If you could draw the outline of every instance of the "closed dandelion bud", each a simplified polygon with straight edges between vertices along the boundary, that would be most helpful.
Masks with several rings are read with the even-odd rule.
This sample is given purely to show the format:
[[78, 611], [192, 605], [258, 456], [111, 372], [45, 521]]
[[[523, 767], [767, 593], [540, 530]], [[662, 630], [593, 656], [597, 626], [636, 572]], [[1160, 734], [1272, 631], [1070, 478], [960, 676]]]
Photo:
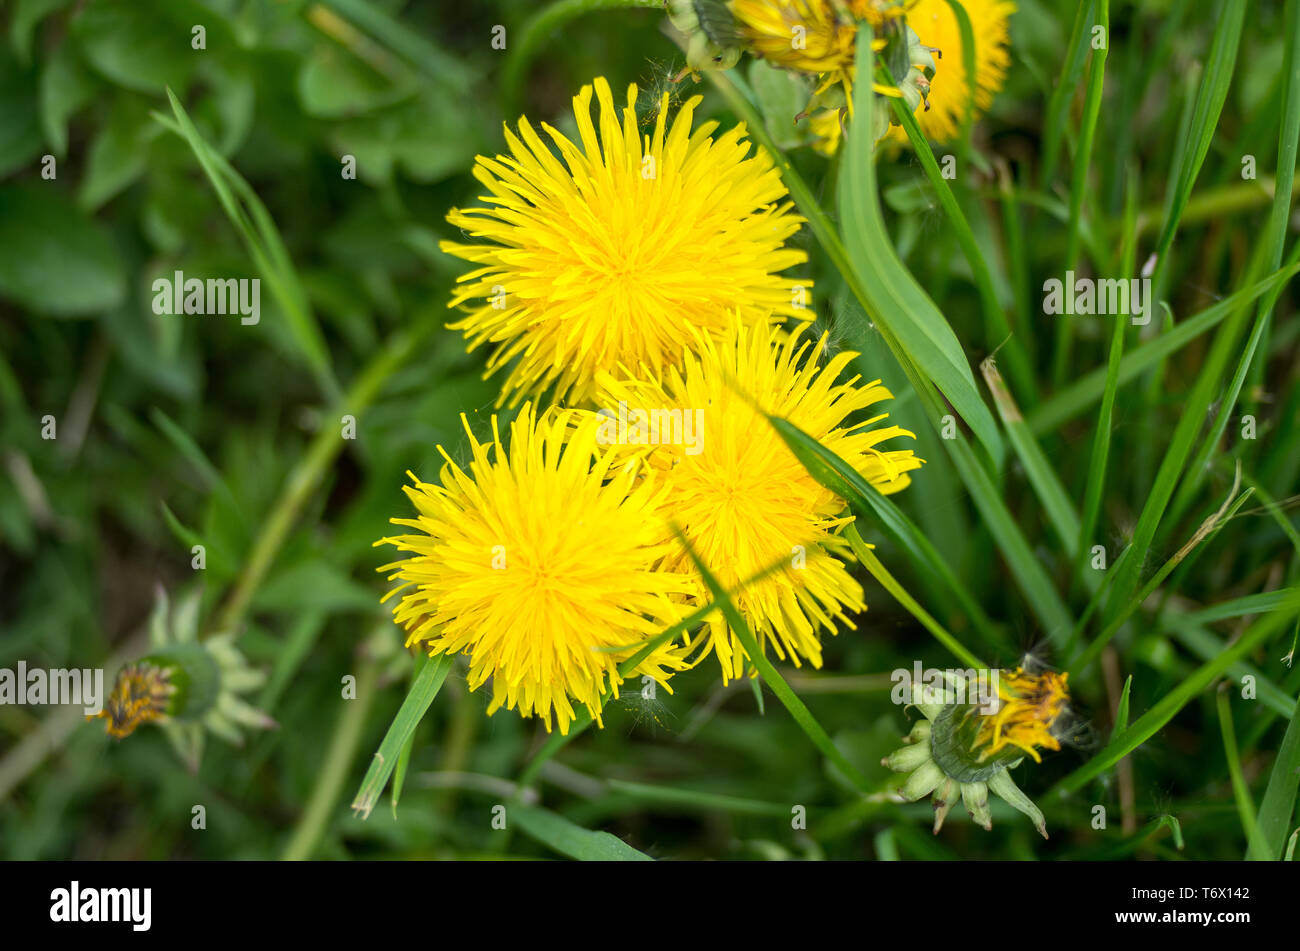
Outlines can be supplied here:
[[922, 44], [916, 33], [909, 27], [903, 27], [904, 42], [899, 44], [906, 52], [905, 61], [900, 70], [894, 72], [898, 88], [909, 111], [915, 112], [922, 103], [926, 102], [930, 86], [930, 80], [934, 75], [936, 67], [932, 49]]
[[893, 87], [876, 87], [877, 107], [874, 112], [875, 124], [875, 137], [877, 141], [887, 135], [891, 125], [898, 125], [889, 99], [902, 99], [907, 109], [913, 113], [926, 101], [935, 67], [930, 48], [923, 45], [915, 32], [906, 24], [894, 23], [884, 33], [885, 44], [879, 55], [888, 68], [895, 82]]
[[1023, 754], [1013, 749], [1004, 748], [992, 754], [978, 744], [982, 719], [976, 706], [969, 704], [950, 704], [941, 707], [933, 721], [930, 747], [934, 758], [946, 774], [964, 782], [986, 781], [990, 776], [1022, 758]]
[[959, 794], [971, 820], [989, 830], [992, 825], [987, 795], [991, 792], [1028, 817], [1042, 836], [1047, 837], [1044, 815], [1012, 779], [1009, 771], [1027, 757], [1041, 763], [1040, 749], [1060, 750], [1062, 740], [1075, 729], [1068, 705], [1067, 675], [1023, 668], [991, 672], [997, 696], [986, 697], [983, 704], [967, 702], [971, 684], [949, 679], [946, 690], [936, 691], [914, 684], [911, 699], [925, 717], [909, 734], [906, 745], [883, 759], [881, 764], [894, 771], [909, 774], [897, 791], [904, 798], [913, 802], [930, 793], [935, 809], [934, 833], [938, 833]]
[[165, 719], [173, 713], [173, 698], [178, 689], [172, 680], [172, 669], [141, 660], [123, 667], [119, 672], [103, 709], [97, 716], [108, 720], [107, 731], [109, 735], [119, 739], [129, 735], [140, 725]]

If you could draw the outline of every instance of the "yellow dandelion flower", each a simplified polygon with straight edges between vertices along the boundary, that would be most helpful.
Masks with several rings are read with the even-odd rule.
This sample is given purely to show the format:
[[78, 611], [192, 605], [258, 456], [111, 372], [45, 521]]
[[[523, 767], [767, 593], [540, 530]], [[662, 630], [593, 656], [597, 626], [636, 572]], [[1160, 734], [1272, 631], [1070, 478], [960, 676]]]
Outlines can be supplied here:
[[[481, 444], [470, 434], [472, 459], [467, 473], [445, 453], [439, 486], [417, 480], [405, 490], [419, 514], [391, 520], [414, 533], [379, 540], [413, 556], [380, 569], [403, 583], [388, 595], [405, 592], [394, 610], [395, 621], [407, 631], [407, 646], [419, 644], [432, 655], [468, 653], [470, 690], [492, 678], [491, 713], [503, 705], [551, 725], [552, 713], [564, 734], [575, 717], [574, 701], [585, 705], [599, 724], [602, 691], [618, 696], [619, 666], [644, 641], [678, 618], [681, 595], [694, 589], [690, 578], [658, 566], [673, 545], [658, 509], [664, 492], [596, 443], [597, 420], [554, 411], [537, 419], [529, 403], [510, 427], [509, 450], [503, 449], [495, 416], [491, 443]], [[635, 670], [665, 685], [672, 671], [684, 668], [680, 649], [665, 644], [650, 654]]]
[[981, 758], [987, 758], [1008, 747], [1015, 747], [1032, 757], [1036, 763], [1042, 760], [1036, 749], [1061, 750], [1060, 741], [1054, 733], [1068, 705], [1068, 675], [1047, 671], [1032, 673], [1020, 666], [1010, 671], [1001, 671], [998, 680], [999, 707], [996, 713], [980, 717], [976, 745], [981, 748]]
[[[905, 15], [910, 0], [732, 0], [732, 10], [743, 41], [753, 53], [780, 67], [818, 75], [820, 80], [815, 95], [820, 95], [837, 85], [842, 85], [847, 107], [851, 113], [857, 22], [862, 19], [877, 27]], [[897, 96], [898, 90], [873, 82], [873, 89], [880, 94]], [[872, 48], [879, 51], [887, 44], [884, 39], [876, 38]]]
[[[678, 362], [698, 329], [719, 336], [735, 311], [745, 323], [764, 323], [795, 312], [791, 301], [798, 282], [780, 273], [807, 260], [804, 252], [782, 246], [801, 224], [770, 156], [747, 141], [743, 124], [714, 138], [715, 121], [690, 129], [701, 96], [688, 100], [668, 124], [668, 94], [661, 99], [652, 134], [642, 136], [635, 109], [638, 89], [631, 85], [620, 120], [608, 83], [600, 77], [573, 99], [580, 144], [575, 144], [546, 123], [541, 126], [558, 151], [563, 163], [522, 117], [518, 136], [505, 129], [511, 155], [477, 159], [474, 175], [487, 189], [486, 206], [450, 211], [448, 221], [482, 243], [442, 242], [442, 250], [478, 265], [462, 277], [449, 306], [469, 305], [467, 316], [449, 326], [464, 332], [471, 350], [486, 342], [494, 347], [488, 361], [489, 374], [517, 360], [505, 382], [500, 403], [556, 385], [556, 398], [584, 399], [596, 370], [624, 364], [658, 369]], [[591, 118], [592, 90], [599, 105], [598, 127]]]
[[837, 110], [827, 110], [811, 115], [809, 122], [809, 133], [812, 138], [813, 148], [819, 153], [827, 157], [832, 157], [838, 150], [840, 142], [843, 136], [843, 118]]
[[[844, 609], [863, 611], [862, 590], [840, 559], [848, 555], [847, 542], [839, 534], [850, 521], [843, 501], [815, 480], [756, 408], [784, 417], [844, 459], [883, 492], [896, 492], [910, 483], [908, 472], [923, 464], [910, 450], [883, 450], [877, 447], [893, 437], [913, 435], [897, 426], [875, 427], [886, 415], [851, 424], [848, 416], [892, 396], [878, 381], [860, 386], [858, 378], [837, 382], [854, 354], [841, 352], [819, 367], [827, 346], [825, 336], [814, 346], [797, 331], [779, 340], [773, 328], [734, 326], [721, 342], [703, 341], [700, 354], [688, 355], [683, 369], [672, 368], [664, 378], [626, 379], [603, 373], [599, 378], [603, 441], [624, 444], [626, 452], [644, 453], [650, 467], [659, 472], [667, 491], [667, 510], [699, 556], [728, 591], [784, 559], [791, 559], [791, 570], [768, 574], [744, 587], [735, 600], [764, 650], [769, 642], [779, 658], [822, 664], [818, 627], [834, 632], [836, 619], [853, 626]], [[714, 615], [690, 647], [717, 654], [725, 681], [744, 672], [744, 650], [722, 617]], [[664, 563], [671, 570], [695, 573], [688, 553], [680, 549]]]
[[[948, 0], [918, 0], [908, 14], [908, 24], [926, 46], [940, 51], [930, 85], [928, 108], [916, 113], [920, 129], [932, 142], [949, 143], [958, 137], [965, 120], [969, 97], [969, 65], [965, 62], [960, 29]], [[1016, 8], [1012, 0], [962, 0], [969, 17], [975, 42], [976, 115], [988, 110], [996, 93], [1003, 87], [1009, 63], [1009, 18]], [[896, 141], [907, 143], [906, 132], [895, 125], [889, 132]]]
[[753, 53], [780, 67], [816, 74], [831, 73], [839, 74], [853, 66], [857, 27], [854, 19], [829, 0], [733, 0], [732, 9], [744, 40]]

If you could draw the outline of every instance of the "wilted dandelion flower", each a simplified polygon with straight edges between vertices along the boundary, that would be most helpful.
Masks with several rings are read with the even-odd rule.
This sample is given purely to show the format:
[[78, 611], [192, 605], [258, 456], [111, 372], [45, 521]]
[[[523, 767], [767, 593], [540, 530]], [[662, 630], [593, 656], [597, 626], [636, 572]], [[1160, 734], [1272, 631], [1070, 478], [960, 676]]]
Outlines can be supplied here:
[[1041, 763], [1039, 749], [1060, 750], [1062, 740], [1074, 732], [1067, 685], [1068, 675], [1019, 667], [997, 672], [997, 695], [990, 708], [965, 701], [967, 685], [947, 681], [958, 697], [934, 696], [930, 687], [914, 684], [912, 699], [924, 715], [904, 741], [909, 744], [886, 757], [881, 763], [892, 770], [909, 774], [898, 792], [910, 802], [931, 794], [935, 812], [934, 832], [938, 833], [958, 794], [973, 820], [987, 829], [992, 828], [987, 796], [992, 792], [1029, 817], [1041, 835], [1048, 838], [1043, 814], [1013, 781], [1009, 773], [1026, 755]]
[[159, 586], [149, 627], [151, 650], [145, 657], [124, 666], [118, 673], [103, 708], [95, 717], [106, 719], [107, 734], [120, 740], [146, 724], [158, 724], [189, 769], [197, 770], [208, 731], [235, 745], [242, 745], [241, 727], [264, 729], [275, 727], [275, 721], [239, 697], [265, 683], [265, 673], [249, 666], [228, 632], [200, 640], [198, 636], [200, 590], [196, 589], [172, 607], [165, 591]]
[[[941, 55], [936, 60], [926, 109], [916, 113], [920, 129], [930, 141], [949, 143], [959, 137], [968, 109], [970, 64], [966, 63], [959, 24], [948, 0], [918, 0], [908, 14], [908, 24], [926, 46], [939, 50]], [[975, 46], [974, 68], [976, 84], [975, 115], [985, 112], [1004, 83], [1009, 63], [1008, 19], [1016, 8], [1012, 0], [963, 0], [963, 6], [970, 19]], [[895, 127], [889, 133], [898, 141], [907, 142], [906, 132], [900, 127]]]
[[1019, 667], [1012, 671], [1003, 671], [998, 681], [999, 710], [995, 714], [978, 718], [979, 730], [976, 739], [985, 759], [1008, 747], [1013, 747], [1032, 757], [1035, 762], [1042, 762], [1037, 748], [1061, 749], [1058, 737], [1053, 733], [1068, 705], [1067, 674], [1059, 674], [1049, 671], [1030, 673]]
[[[403, 583], [388, 595], [404, 592], [393, 615], [407, 633], [407, 646], [419, 644], [432, 655], [468, 653], [470, 690], [492, 678], [491, 713], [503, 705], [526, 716], [540, 716], [549, 731], [553, 714], [563, 734], [575, 717], [574, 702], [584, 704], [599, 723], [602, 690], [618, 697], [618, 664], [680, 615], [674, 598], [693, 589], [690, 578], [658, 566], [670, 550], [671, 538], [658, 511], [665, 492], [596, 442], [597, 419], [556, 411], [537, 419], [529, 403], [511, 425], [508, 451], [502, 444], [494, 416], [492, 441], [484, 445], [470, 434], [472, 459], [467, 473], [446, 454], [439, 485], [420, 482], [404, 489], [418, 511], [417, 517], [392, 519], [413, 533], [379, 540], [413, 556], [383, 567]], [[672, 672], [685, 666], [679, 649], [665, 644], [648, 655], [634, 672], [665, 684]]]
[[[827, 338], [814, 345], [797, 331], [780, 342], [771, 327], [734, 327], [720, 342], [702, 341], [700, 355], [689, 354], [682, 369], [673, 368], [661, 379], [601, 376], [602, 441], [622, 444], [625, 452], [643, 453], [667, 489], [667, 511], [703, 562], [728, 591], [784, 560], [789, 570], [769, 573], [747, 585], [734, 598], [764, 651], [769, 643], [779, 658], [822, 664], [818, 628], [834, 632], [836, 619], [853, 626], [844, 610], [863, 611], [863, 591], [843, 564], [849, 545], [839, 534], [850, 521], [843, 500], [817, 482], [756, 408], [785, 418], [837, 454], [883, 492], [896, 492], [910, 483], [908, 473], [923, 464], [910, 450], [879, 448], [893, 437], [913, 435], [898, 426], [877, 426], [887, 415], [851, 422], [850, 415], [892, 396], [883, 385], [838, 380], [855, 353], [840, 353], [819, 367]], [[725, 680], [743, 675], [745, 664], [744, 648], [718, 613], [687, 646], [716, 654]], [[664, 563], [674, 571], [695, 572], [688, 552], [680, 549]]]
[[[511, 155], [478, 159], [474, 174], [487, 190], [486, 207], [451, 210], [447, 219], [480, 243], [442, 242], [442, 250], [478, 265], [460, 279], [450, 306], [468, 306], [467, 316], [449, 326], [465, 333], [472, 348], [490, 343], [489, 374], [517, 360], [504, 384], [501, 402], [556, 386], [556, 398], [583, 399], [597, 370], [623, 365], [661, 367], [678, 362], [697, 329], [719, 335], [735, 311], [745, 323], [757, 324], [794, 314], [793, 291], [797, 282], [780, 273], [806, 260], [804, 252], [782, 246], [801, 224], [770, 156], [747, 141], [743, 124], [714, 138], [715, 121], [690, 129], [700, 96], [687, 101], [669, 124], [664, 94], [652, 135], [641, 135], [635, 108], [638, 89], [631, 85], [620, 117], [607, 82], [599, 77], [574, 98], [579, 144], [543, 123], [560, 159], [522, 117], [518, 136], [505, 129]], [[593, 91], [600, 108], [595, 125], [590, 114]]]
[[162, 721], [168, 717], [177, 686], [173, 681], [173, 668], [150, 661], [139, 661], [125, 665], [117, 674], [113, 688], [105, 702], [105, 707], [95, 717], [107, 719], [106, 730], [109, 736], [119, 739], [124, 738], [146, 723]]

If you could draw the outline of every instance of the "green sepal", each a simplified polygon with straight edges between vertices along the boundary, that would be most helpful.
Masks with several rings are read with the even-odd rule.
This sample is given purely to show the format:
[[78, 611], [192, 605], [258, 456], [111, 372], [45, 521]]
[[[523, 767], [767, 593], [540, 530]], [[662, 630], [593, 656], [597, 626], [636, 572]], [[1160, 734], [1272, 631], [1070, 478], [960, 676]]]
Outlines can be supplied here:
[[142, 663], [151, 663], [168, 671], [170, 681], [175, 689], [168, 706], [167, 715], [179, 721], [195, 720], [201, 717], [216, 705], [220, 687], [220, 671], [215, 659], [198, 643], [175, 643], [156, 650], [142, 659]]
[[977, 720], [978, 706], [966, 704], [950, 704], [945, 706], [933, 720], [930, 740], [932, 757], [948, 777], [964, 783], [987, 782], [990, 778], [1018, 762], [1024, 756], [1019, 750], [1007, 749], [983, 758], [976, 750]]

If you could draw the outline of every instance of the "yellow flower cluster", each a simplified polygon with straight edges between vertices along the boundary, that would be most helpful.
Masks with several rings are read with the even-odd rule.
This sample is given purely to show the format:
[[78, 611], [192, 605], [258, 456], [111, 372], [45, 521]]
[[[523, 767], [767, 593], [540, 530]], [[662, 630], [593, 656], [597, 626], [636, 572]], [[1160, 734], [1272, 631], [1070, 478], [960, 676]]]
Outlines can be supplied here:
[[[1012, 0], [961, 0], [974, 37], [973, 61], [968, 63], [958, 19], [949, 0], [702, 0], [711, 12], [707, 20], [678, 16], [673, 19], [688, 36], [688, 61], [692, 69], [731, 67], [745, 50], [775, 66], [812, 77], [812, 97], [800, 117], [811, 117], [810, 134], [816, 149], [828, 155], [836, 152], [845, 120], [851, 117], [858, 24], [867, 23], [874, 32], [873, 50], [884, 51], [893, 37], [905, 48], [903, 75], [895, 73], [896, 87], [873, 83], [876, 94], [903, 99], [916, 114], [922, 132], [933, 141], [946, 144], [958, 138], [969, 111], [972, 117], [988, 109], [1004, 82], [1008, 66], [1009, 18], [1016, 8]], [[876, 133], [906, 144], [903, 128], [883, 122]], [[693, 0], [688, 6], [697, 9], [701, 4]]]
[[479, 159], [473, 173], [486, 190], [482, 205], [448, 214], [471, 241], [443, 243], [443, 251], [472, 263], [451, 300], [469, 347], [491, 346], [487, 372], [505, 374], [499, 406], [525, 401], [503, 441], [494, 416], [490, 442], [471, 439], [471, 459], [459, 466], [448, 454], [436, 484], [418, 480], [406, 490], [417, 515], [392, 520], [408, 532], [380, 540], [409, 555], [383, 568], [398, 582], [395, 617], [412, 645], [436, 654], [468, 654], [471, 690], [491, 681], [491, 711], [504, 706], [567, 732], [584, 707], [594, 720], [625, 677], [649, 677], [665, 685], [673, 674], [713, 653], [726, 680], [751, 670], [742, 646], [717, 612], [695, 627], [682, 622], [711, 600], [682, 538], [728, 591], [762, 647], [791, 662], [821, 665], [820, 637], [865, 608], [862, 588], [846, 569], [846, 504], [813, 478], [762, 415], [782, 416], [833, 451], [883, 492], [899, 491], [922, 463], [910, 450], [882, 446], [909, 433], [868, 409], [891, 397], [887, 388], [845, 373], [854, 353], [827, 354], [827, 340], [807, 337], [809, 283], [785, 273], [807, 258], [786, 243], [801, 225], [770, 155], [750, 145], [743, 125], [720, 133], [715, 121], [692, 126], [698, 98], [684, 104], [670, 123], [666, 96], [644, 133], [633, 85], [620, 111], [605, 79], [597, 79], [574, 98], [577, 142], [544, 123], [540, 134], [525, 120], [505, 136], [511, 154]]

